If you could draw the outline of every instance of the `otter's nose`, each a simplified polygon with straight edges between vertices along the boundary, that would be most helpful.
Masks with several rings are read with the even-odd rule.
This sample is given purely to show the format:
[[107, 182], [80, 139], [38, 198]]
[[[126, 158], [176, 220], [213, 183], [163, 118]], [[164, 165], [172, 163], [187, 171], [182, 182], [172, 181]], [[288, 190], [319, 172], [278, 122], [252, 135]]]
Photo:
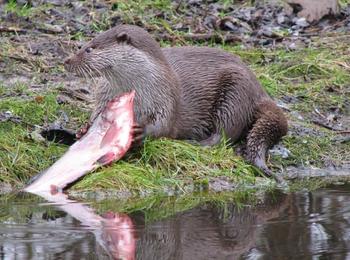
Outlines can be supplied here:
[[71, 58], [67, 58], [66, 60], [65, 58], [64, 64], [67, 65], [71, 63]]

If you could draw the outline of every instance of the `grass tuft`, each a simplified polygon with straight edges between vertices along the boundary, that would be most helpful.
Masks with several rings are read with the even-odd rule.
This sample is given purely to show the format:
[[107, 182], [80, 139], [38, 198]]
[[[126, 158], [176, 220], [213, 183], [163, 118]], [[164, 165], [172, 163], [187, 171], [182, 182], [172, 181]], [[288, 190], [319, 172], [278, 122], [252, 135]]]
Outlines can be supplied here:
[[4, 9], [6, 13], [11, 13], [15, 14], [20, 17], [26, 17], [30, 16], [32, 12], [31, 7], [28, 3], [26, 3], [23, 5], [19, 5], [16, 0], [9, 0]]
[[241, 158], [234, 155], [232, 148], [223, 141], [219, 146], [212, 148], [206, 148], [189, 144], [185, 142], [165, 139], [160, 139], [156, 140], [146, 140], [144, 146], [139, 152], [131, 154], [124, 160], [116, 163], [111, 167], [104, 168], [95, 173], [91, 173], [74, 186], [74, 189], [81, 190], [112, 189], [131, 191], [135, 194], [140, 194], [144, 191], [161, 193], [171, 191], [184, 191], [187, 186], [194, 186], [199, 183], [205, 185], [209, 179], [217, 177], [227, 177], [233, 182], [238, 184], [247, 183], [253, 184], [255, 180], [253, 168], [244, 163]]

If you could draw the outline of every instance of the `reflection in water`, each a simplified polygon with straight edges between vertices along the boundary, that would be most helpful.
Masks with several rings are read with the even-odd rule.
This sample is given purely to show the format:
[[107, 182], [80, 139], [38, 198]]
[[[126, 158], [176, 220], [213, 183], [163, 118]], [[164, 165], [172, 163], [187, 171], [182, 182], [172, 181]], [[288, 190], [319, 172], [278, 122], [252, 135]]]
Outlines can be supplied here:
[[[49, 204], [58, 208], [80, 222], [81, 229], [88, 228], [95, 237], [97, 244], [102, 247], [109, 258], [131, 260], [135, 258], [135, 241], [133, 225], [131, 219], [125, 214], [120, 214], [111, 212], [107, 212], [102, 216], [97, 215], [90, 207], [81, 203], [68, 199], [68, 196], [62, 193], [57, 193], [53, 194], [49, 192], [41, 192], [36, 194], [39, 195], [49, 202]], [[11, 255], [15, 256], [19, 255], [19, 257], [28, 259], [32, 257], [37, 258], [38, 248], [40, 253], [42, 245], [36, 246], [36, 237], [39, 238], [39, 242], [44, 239], [40, 235], [50, 234], [50, 231], [46, 231], [39, 228], [38, 233], [30, 234], [27, 238], [27, 242], [34, 245], [34, 252], [33, 256], [25, 251], [22, 255], [16, 247], [8, 247], [4, 246], [4, 250], [3, 255], [7, 258]], [[53, 238], [54, 241], [49, 242], [54, 244], [57, 243], [57, 236], [54, 232]], [[70, 236], [68, 228], [63, 239]], [[60, 241], [58, 239], [59, 248], [62, 248]], [[61, 231], [58, 229], [54, 228], [53, 232]], [[13, 239], [12, 234], [6, 237]], [[14, 239], [15, 243], [19, 242], [18, 239]], [[48, 219], [56, 219], [56, 215], [55, 217], [51, 217]], [[24, 230], [29, 228], [22, 227], [23, 231]], [[62, 247], [65, 252], [67, 248]], [[78, 254], [79, 259], [83, 257]], [[38, 226], [39, 222], [34, 224]], [[43, 242], [47, 243], [48, 241]]]
[[256, 252], [261, 252], [265, 257], [261, 259], [267, 259], [271, 257], [274, 259], [285, 259], [289, 255], [296, 259], [321, 259], [350, 259], [350, 185], [345, 185], [317, 191], [310, 193], [302, 193], [291, 195], [291, 201], [286, 209], [275, 219], [269, 221], [261, 228], [262, 232], [254, 248]]
[[[350, 259], [350, 185], [343, 185], [317, 191], [288, 194], [275, 193], [256, 206], [236, 206], [232, 204], [221, 205], [205, 204], [178, 214], [166, 219], [145, 223], [144, 216], [140, 211], [130, 214], [129, 218], [124, 215], [109, 213], [99, 216], [86, 205], [71, 202], [67, 208], [61, 205], [31, 204], [24, 198], [16, 198], [10, 201], [0, 200], [0, 259], [109, 259], [111, 254], [116, 255], [119, 251], [119, 257], [125, 259], [162, 259]], [[136, 238], [136, 253], [132, 250], [133, 238]], [[118, 244], [117, 250], [112, 252], [110, 248], [115, 248]], [[130, 230], [131, 224], [136, 230]]]
[[168, 219], [164, 220], [139, 228], [140, 236], [137, 247], [138, 259], [236, 259], [251, 248], [255, 246], [259, 232], [259, 226], [264, 224], [267, 220], [277, 217], [285, 208], [289, 203], [290, 197], [283, 194], [274, 194], [276, 195], [265, 199], [263, 204], [252, 207], [247, 206], [239, 208], [232, 204], [223, 208], [208, 204], [177, 215]]

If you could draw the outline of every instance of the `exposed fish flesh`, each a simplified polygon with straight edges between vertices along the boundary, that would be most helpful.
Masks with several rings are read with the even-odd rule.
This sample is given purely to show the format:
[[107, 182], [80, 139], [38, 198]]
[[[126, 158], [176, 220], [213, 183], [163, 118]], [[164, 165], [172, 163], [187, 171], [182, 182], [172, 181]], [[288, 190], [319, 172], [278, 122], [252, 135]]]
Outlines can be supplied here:
[[104, 110], [96, 119], [85, 135], [81, 139], [74, 143], [64, 155], [48, 169], [42, 173], [30, 184], [23, 191], [34, 193], [38, 193], [48, 191], [58, 191], [64, 188], [68, 185], [84, 175], [100, 166], [108, 164], [121, 158], [127, 151], [130, 147], [132, 140], [132, 128], [134, 124], [133, 104], [135, 93], [134, 91], [124, 94], [115, 98], [109, 102]]

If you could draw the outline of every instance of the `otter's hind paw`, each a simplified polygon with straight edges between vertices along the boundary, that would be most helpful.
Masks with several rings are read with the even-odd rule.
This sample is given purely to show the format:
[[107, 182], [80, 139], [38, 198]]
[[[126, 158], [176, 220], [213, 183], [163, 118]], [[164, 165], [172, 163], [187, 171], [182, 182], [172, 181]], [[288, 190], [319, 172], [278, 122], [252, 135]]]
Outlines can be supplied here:
[[258, 162], [260, 163], [253, 162], [254, 166], [255, 166], [262, 171], [264, 175], [271, 178], [272, 177], [277, 183], [278, 184], [284, 187], [288, 186], [287, 185], [286, 181], [280, 175], [275, 173], [268, 168], [265, 163], [264, 161], [264, 163]]

